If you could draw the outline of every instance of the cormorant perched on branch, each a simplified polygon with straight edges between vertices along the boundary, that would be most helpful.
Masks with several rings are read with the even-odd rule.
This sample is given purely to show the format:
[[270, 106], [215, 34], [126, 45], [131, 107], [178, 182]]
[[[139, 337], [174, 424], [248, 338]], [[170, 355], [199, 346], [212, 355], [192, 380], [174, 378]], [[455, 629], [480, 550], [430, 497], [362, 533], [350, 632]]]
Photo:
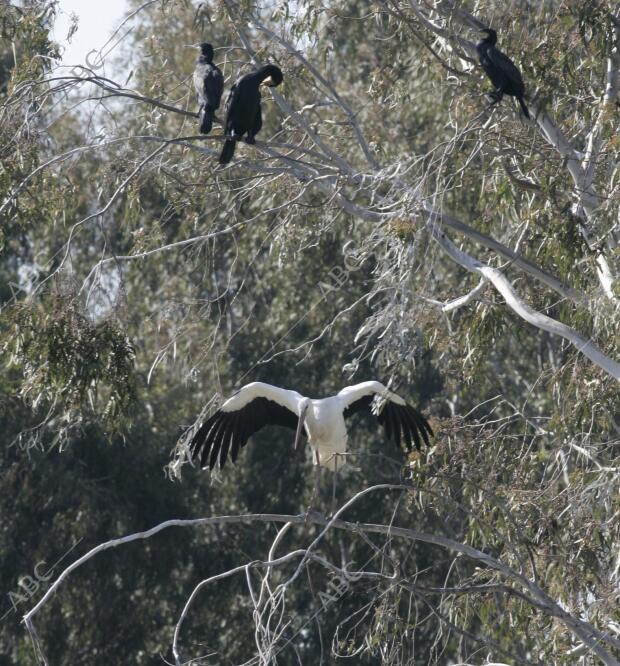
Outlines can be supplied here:
[[488, 35], [478, 43], [477, 48], [480, 63], [496, 90], [494, 96], [495, 102], [499, 102], [504, 94], [516, 97], [520, 104], [526, 118], [531, 118], [524, 102], [524, 85], [520, 71], [510, 59], [494, 46], [497, 42], [497, 32], [492, 29], [484, 29], [479, 31]]
[[262, 84], [272, 87], [278, 86], [283, 80], [282, 71], [275, 65], [269, 64], [238, 79], [231, 89], [226, 102], [226, 116], [224, 129], [226, 138], [219, 160], [220, 164], [227, 164], [233, 157], [237, 140], [247, 133], [246, 142], [254, 145], [256, 135], [260, 130], [262, 125], [260, 85]]
[[213, 62], [213, 47], [208, 43], [200, 43], [201, 54], [197, 61], [193, 76], [193, 80], [200, 106], [199, 112], [200, 122], [200, 132], [207, 135], [211, 130], [215, 110], [219, 108], [224, 86], [224, 79], [221, 71]]

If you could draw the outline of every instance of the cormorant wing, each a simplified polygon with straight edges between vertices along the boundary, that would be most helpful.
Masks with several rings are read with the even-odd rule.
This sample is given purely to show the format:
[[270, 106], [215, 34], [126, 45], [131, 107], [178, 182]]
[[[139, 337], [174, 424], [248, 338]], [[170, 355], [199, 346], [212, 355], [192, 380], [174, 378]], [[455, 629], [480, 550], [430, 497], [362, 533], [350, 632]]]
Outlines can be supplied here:
[[498, 49], [494, 47], [491, 47], [486, 50], [486, 55], [494, 66], [507, 78], [515, 85], [522, 88], [524, 86], [521, 73], [511, 59]]
[[[344, 417], [347, 418], [353, 414], [360, 412], [372, 413], [384, 428], [388, 439], [393, 439], [399, 447], [402, 435], [407, 451], [412, 451], [412, 443], [420, 451], [422, 441], [430, 447], [429, 436], [433, 436], [433, 431], [425, 417], [396, 394], [390, 391], [380, 382], [370, 381], [345, 388], [337, 394], [344, 402]], [[379, 404], [383, 398], [384, 405]], [[377, 403], [379, 411], [375, 411]]]
[[220, 103], [224, 87], [224, 81], [222, 73], [217, 66], [210, 64], [207, 69], [203, 80], [204, 92], [206, 100], [206, 104], [213, 109], [219, 108]]
[[230, 89], [225, 104], [225, 110], [227, 114], [230, 114], [231, 110], [234, 106], [239, 96], [239, 88], [238, 86], [239, 80], [237, 80]]
[[214, 110], [219, 107], [224, 87], [224, 81], [223, 76], [219, 68], [212, 63], [204, 63], [198, 62], [194, 71], [193, 77], [193, 81], [200, 105], [209, 107]]
[[230, 451], [230, 459], [234, 463], [241, 447], [245, 446], [249, 437], [267, 425], [279, 425], [296, 430], [298, 422], [298, 405], [303, 397], [298, 393], [260, 382], [254, 382], [243, 387], [223, 404], [197, 431], [192, 438], [189, 445], [192, 458], [200, 457], [200, 466], [213, 469], [219, 459], [219, 467], [223, 468]]

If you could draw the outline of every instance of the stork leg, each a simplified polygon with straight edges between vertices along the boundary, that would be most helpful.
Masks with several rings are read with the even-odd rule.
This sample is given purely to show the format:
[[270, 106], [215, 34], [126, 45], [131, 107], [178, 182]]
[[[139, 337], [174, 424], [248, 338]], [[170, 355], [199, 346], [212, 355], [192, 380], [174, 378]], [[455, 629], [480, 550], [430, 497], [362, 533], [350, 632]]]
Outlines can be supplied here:
[[330, 516], [334, 515], [336, 511], [336, 500], [337, 478], [339, 470], [338, 464], [339, 456], [341, 454], [335, 453], [335, 465], [332, 480], [332, 486], [331, 509]]
[[313, 474], [314, 478], [313, 483], [313, 488], [310, 501], [310, 504], [307, 509], [306, 513], [309, 514], [317, 512], [314, 506], [320, 486], [321, 480], [321, 467], [319, 463], [319, 458], [317, 450], [313, 450], [313, 468], [314, 466]]

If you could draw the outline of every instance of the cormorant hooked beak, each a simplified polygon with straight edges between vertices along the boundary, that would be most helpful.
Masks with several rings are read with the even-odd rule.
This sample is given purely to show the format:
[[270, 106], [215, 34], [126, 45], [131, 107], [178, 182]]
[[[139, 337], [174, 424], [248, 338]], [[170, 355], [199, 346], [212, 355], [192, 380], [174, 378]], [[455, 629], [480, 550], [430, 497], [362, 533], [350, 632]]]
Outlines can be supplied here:
[[268, 86], [268, 87], [272, 87], [276, 85], [270, 75], [269, 77], [268, 77], [262, 81], [262, 84]]
[[303, 406], [299, 417], [295, 438], [294, 445], [294, 449], [296, 450], [300, 441], [306, 413], [309, 407], [310, 403], [308, 402]]

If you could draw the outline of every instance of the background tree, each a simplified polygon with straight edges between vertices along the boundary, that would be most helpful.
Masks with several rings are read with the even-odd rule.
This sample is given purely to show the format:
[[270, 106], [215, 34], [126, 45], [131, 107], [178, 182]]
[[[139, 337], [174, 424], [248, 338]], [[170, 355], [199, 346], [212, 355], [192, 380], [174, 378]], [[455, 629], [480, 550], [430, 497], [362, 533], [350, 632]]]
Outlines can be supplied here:
[[[91, 70], [49, 70], [51, 4], [38, 1], [13, 10], [19, 28], [3, 55], [2, 118], [2, 346], [3, 504], [3, 590], [34, 590], [0, 625], [0, 649], [7, 659], [36, 663], [18, 615], [43, 598], [30, 620], [49, 663], [151, 662], [154, 655], [200, 663], [319, 663], [352, 655], [358, 663], [618, 663], [618, 281], [618, 121], [619, 17], [614, 3], [550, 2], [539, 8], [467, 2], [283, 3], [269, 8], [227, 1], [199, 5], [170, 0], [132, 6], [132, 32], [112, 79]], [[187, 428], [242, 383], [260, 379], [318, 396], [370, 377], [381, 378], [433, 414], [437, 438], [432, 452], [406, 460], [373, 429], [354, 428], [351, 463], [337, 478], [338, 523], [301, 515], [310, 498], [309, 461], [291, 452], [288, 433], [266, 431], [244, 450], [239, 465], [209, 479], [184, 463]], [[256, 147], [241, 146], [229, 167], [217, 167], [222, 132], [199, 136], [191, 80], [194, 52], [179, 45], [211, 40], [228, 84], [256, 63], [275, 62], [284, 70], [284, 84], [263, 98], [264, 127]], [[489, 83], [475, 63], [476, 30], [490, 24], [499, 31], [502, 48], [523, 70], [532, 122], [525, 122], [509, 99], [489, 108]], [[171, 529], [93, 557], [53, 589], [49, 580], [31, 587], [35, 563], [53, 561], [78, 541], [65, 563], [104, 541], [175, 519], [211, 517], [198, 529]], [[198, 582], [227, 574], [201, 587], [180, 624], [181, 609]], [[327, 604], [335, 580], [344, 592]]]

